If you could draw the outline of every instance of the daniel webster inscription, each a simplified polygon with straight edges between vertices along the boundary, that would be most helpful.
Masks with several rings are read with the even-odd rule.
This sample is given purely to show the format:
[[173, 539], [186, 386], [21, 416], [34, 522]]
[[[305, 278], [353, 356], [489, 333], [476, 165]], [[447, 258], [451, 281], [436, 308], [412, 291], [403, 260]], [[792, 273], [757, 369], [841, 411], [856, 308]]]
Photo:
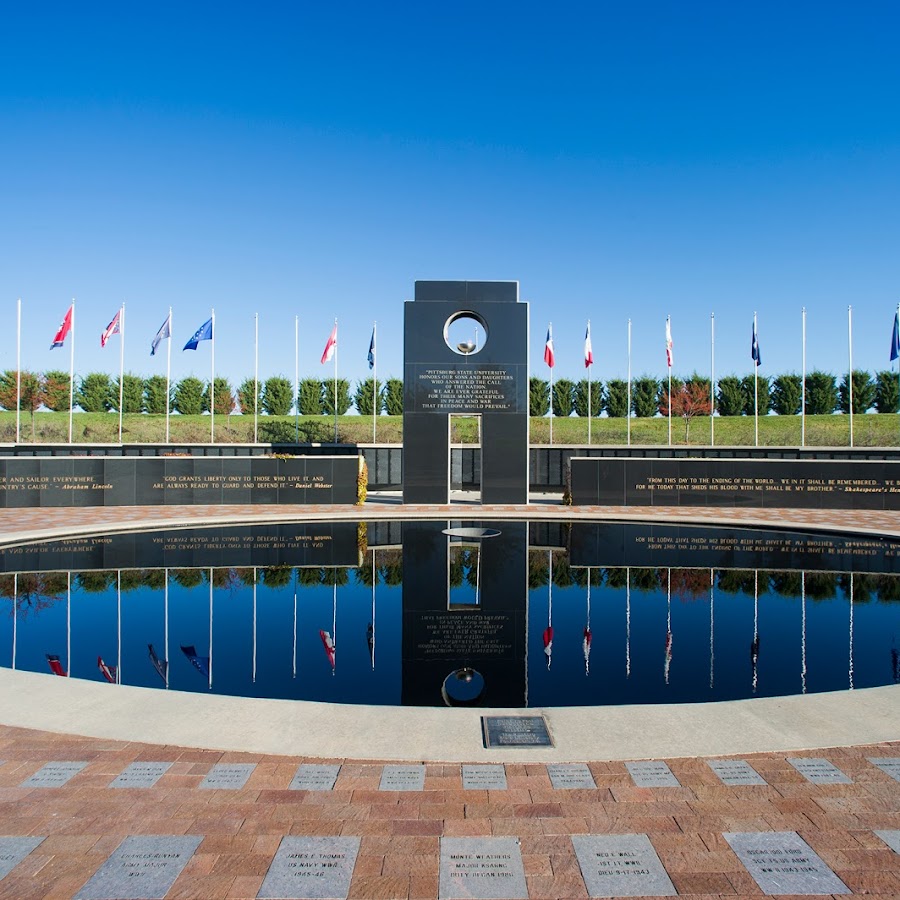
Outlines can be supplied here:
[[[518, 282], [418, 281], [415, 286], [415, 300], [405, 303], [404, 360], [404, 503], [447, 503], [449, 499], [450, 414], [465, 414], [481, 416], [482, 501], [486, 503], [527, 503], [528, 481], [528, 305], [518, 301]], [[471, 323], [473, 333], [457, 341], [453, 326], [464, 320]]]

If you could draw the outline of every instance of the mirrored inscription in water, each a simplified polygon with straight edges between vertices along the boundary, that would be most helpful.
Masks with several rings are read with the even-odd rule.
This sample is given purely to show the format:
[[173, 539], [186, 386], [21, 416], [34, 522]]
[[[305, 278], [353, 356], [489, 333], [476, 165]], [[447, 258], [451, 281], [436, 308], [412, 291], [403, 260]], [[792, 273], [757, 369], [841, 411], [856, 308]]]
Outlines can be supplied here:
[[0, 665], [51, 675], [172, 690], [348, 703], [512, 707], [713, 701], [866, 687], [900, 682], [900, 544], [885, 540], [797, 532], [609, 523], [441, 522], [305, 523], [249, 528], [216, 528], [82, 538], [0, 550]]

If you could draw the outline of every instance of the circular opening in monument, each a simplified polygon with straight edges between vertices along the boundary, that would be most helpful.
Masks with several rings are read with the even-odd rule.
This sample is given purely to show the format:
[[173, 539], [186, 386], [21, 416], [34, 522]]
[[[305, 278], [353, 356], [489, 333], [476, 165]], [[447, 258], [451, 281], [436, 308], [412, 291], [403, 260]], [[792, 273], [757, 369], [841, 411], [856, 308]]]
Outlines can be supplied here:
[[470, 311], [461, 311], [448, 318], [444, 328], [444, 338], [447, 345], [453, 352], [466, 357], [476, 354], [485, 346], [488, 338], [487, 326], [483, 319], [475, 313]]
[[471, 706], [479, 704], [483, 696], [485, 688], [485, 679], [479, 672], [470, 667], [463, 667], [452, 672], [446, 677], [443, 683], [441, 692], [444, 703], [448, 706]]

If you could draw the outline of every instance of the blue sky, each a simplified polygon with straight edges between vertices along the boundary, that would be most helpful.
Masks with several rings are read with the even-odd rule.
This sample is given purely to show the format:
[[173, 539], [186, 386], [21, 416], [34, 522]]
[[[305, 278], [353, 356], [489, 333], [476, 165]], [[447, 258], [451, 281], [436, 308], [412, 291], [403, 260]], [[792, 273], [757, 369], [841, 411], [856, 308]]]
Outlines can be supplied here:
[[581, 378], [585, 321], [591, 318], [596, 378], [626, 377], [626, 319], [632, 318], [632, 372], [665, 376], [664, 323], [671, 314], [676, 374], [710, 371], [710, 313], [716, 313], [716, 375], [751, 372], [750, 330], [757, 311], [764, 374], [801, 371], [801, 307], [807, 312], [807, 368], [843, 372], [848, 365], [847, 307], [853, 305], [853, 366], [874, 371], [888, 368], [890, 328], [900, 293], [899, 7], [892, 3], [469, 3], [34, 3], [9, 5], [0, 32], [0, 286], [0, 368], [14, 368], [16, 298], [23, 301], [23, 368], [68, 369], [69, 351], [47, 349], [72, 296], [76, 298], [76, 372], [119, 371], [118, 338], [101, 351], [98, 336], [124, 299], [126, 307], [125, 369], [145, 376], [165, 371], [165, 353], [151, 360], [148, 344], [173, 306], [172, 377], [210, 374], [209, 344], [192, 353], [180, 347], [216, 308], [216, 371], [236, 382], [253, 374], [253, 315], [260, 316], [260, 376], [294, 373], [294, 316], [300, 316], [300, 377], [332, 374], [318, 362], [335, 316], [339, 321], [339, 374], [354, 381], [367, 375], [366, 355], [373, 320], [379, 321], [378, 375], [402, 375], [402, 306], [417, 279], [517, 279], [531, 307], [531, 369], [546, 378], [541, 349], [552, 319], [557, 359], [554, 377]]

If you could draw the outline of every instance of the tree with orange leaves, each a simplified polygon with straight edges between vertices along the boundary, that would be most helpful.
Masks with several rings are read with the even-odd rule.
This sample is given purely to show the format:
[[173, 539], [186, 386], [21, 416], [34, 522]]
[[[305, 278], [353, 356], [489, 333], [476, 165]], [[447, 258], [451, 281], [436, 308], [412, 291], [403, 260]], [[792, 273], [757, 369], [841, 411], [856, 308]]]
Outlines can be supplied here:
[[710, 416], [712, 409], [709, 387], [701, 379], [691, 379], [685, 382], [680, 381], [672, 384], [672, 394], [670, 399], [668, 390], [664, 389], [661, 394], [659, 411], [664, 417], [668, 417], [671, 403], [671, 416], [679, 416], [685, 421], [685, 443], [688, 439], [690, 423], [695, 416]]

